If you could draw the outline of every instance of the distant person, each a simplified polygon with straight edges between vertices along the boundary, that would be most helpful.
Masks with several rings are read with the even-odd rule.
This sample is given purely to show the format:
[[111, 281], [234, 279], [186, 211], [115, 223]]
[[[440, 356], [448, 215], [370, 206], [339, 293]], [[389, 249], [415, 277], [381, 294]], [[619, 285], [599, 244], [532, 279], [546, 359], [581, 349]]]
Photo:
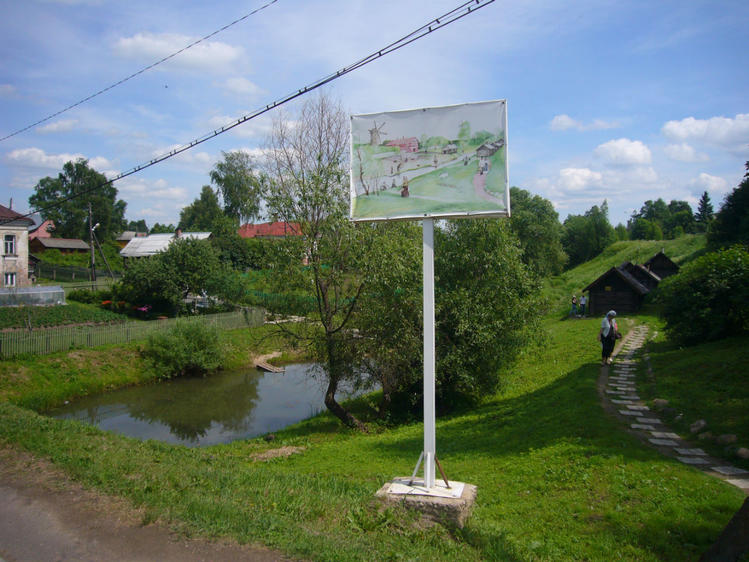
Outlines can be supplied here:
[[580, 296], [579, 302], [579, 306], [580, 316], [585, 316], [585, 315], [587, 300], [586, 296], [584, 294]]
[[576, 295], [572, 295], [571, 301], [571, 305], [570, 316], [576, 316], [577, 312], [577, 305], [578, 303]]
[[615, 345], [615, 340], [621, 337], [615, 318], [617, 313], [613, 310], [610, 310], [606, 315], [602, 321], [601, 328], [598, 337], [602, 347], [602, 365], [612, 364], [611, 356]]

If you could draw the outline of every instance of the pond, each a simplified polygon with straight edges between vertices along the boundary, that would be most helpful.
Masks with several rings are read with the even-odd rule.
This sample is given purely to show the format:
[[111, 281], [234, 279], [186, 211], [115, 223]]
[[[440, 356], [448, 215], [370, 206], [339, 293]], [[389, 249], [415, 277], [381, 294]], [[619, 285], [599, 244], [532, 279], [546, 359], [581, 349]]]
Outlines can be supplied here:
[[[128, 388], [79, 399], [65, 406], [46, 412], [56, 419], [74, 419], [95, 425], [102, 429], [142, 439], [151, 439], [189, 446], [207, 446], [255, 437], [277, 430], [312, 416], [325, 409], [323, 401], [324, 389], [321, 381], [311, 376], [316, 365], [310, 364], [287, 365], [284, 373], [268, 373], [255, 369], [225, 371], [203, 378], [181, 378], [146, 386]], [[337, 396], [338, 400], [349, 398], [351, 394], [344, 391]]]

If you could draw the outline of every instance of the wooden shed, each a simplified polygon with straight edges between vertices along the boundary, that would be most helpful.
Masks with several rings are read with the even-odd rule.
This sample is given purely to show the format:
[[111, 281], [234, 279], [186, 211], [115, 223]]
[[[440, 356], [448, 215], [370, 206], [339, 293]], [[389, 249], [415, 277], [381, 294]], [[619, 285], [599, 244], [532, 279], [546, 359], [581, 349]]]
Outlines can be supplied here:
[[589, 293], [589, 301], [588, 306], [591, 315], [601, 315], [612, 309], [620, 313], [632, 313], [637, 311], [641, 306], [645, 296], [649, 293], [649, 288], [639, 281], [630, 273], [620, 266], [611, 268], [582, 290]]
[[660, 251], [644, 264], [644, 267], [657, 275], [662, 279], [678, 273], [680, 267], [664, 254], [664, 252]]
[[658, 275], [644, 267], [643, 265], [633, 264], [630, 262], [625, 262], [618, 267], [631, 275], [638, 281], [651, 291], [657, 287], [661, 279]]

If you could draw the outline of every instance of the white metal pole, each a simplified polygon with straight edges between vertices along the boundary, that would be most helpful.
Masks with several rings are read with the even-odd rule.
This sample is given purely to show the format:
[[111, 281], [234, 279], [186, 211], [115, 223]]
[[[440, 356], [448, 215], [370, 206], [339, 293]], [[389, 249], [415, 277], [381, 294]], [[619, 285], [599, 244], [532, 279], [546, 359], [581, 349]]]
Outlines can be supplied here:
[[435, 311], [434, 288], [434, 242], [433, 219], [423, 219], [423, 313], [424, 335], [424, 448], [423, 452], [424, 472], [424, 485], [428, 488], [434, 488], [435, 476], [436, 434], [435, 425]]

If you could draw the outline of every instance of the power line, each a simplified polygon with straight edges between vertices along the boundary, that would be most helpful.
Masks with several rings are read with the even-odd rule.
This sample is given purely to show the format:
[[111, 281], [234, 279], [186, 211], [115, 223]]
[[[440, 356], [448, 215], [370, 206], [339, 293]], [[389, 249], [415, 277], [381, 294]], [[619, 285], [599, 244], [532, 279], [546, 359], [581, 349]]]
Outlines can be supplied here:
[[[102, 183], [88, 189], [63, 198], [50, 205], [36, 209], [22, 216], [27, 217], [35, 213], [54, 208], [65, 202], [97, 190], [175, 156], [209, 140], [250, 120], [260, 116], [295, 99], [319, 88], [384, 56], [402, 48], [417, 40], [470, 14], [494, 2], [496, 0], [469, 0], [456, 8], [418, 28], [407, 35], [355, 62], [269, 104], [226, 125], [208, 133], [183, 145], [118, 175]], [[0, 225], [10, 221], [6, 219]]]
[[270, 0], [265, 4], [215, 31], [191, 43], [179, 50], [108, 86], [46, 117], [35, 122], [4, 137], [0, 138], [1, 142], [28, 130], [76, 107], [96, 97], [165, 62], [206, 40], [224, 31], [234, 25], [263, 10], [279, 0]]

